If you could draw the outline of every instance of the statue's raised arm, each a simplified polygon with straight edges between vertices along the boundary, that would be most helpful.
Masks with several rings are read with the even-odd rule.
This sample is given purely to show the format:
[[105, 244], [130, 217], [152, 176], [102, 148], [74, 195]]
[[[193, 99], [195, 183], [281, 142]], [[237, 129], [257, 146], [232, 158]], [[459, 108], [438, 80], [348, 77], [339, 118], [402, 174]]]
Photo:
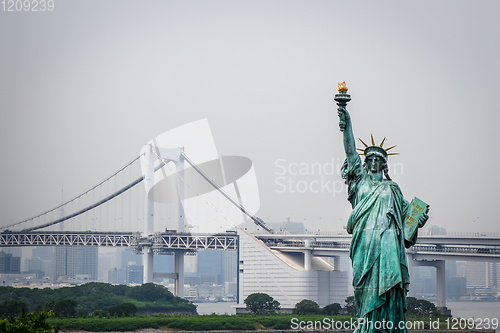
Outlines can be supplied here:
[[349, 165], [353, 164], [358, 154], [357, 154], [355, 145], [355, 141], [352, 128], [352, 124], [349, 113], [345, 107], [339, 106], [338, 110], [339, 122], [340, 131], [343, 132], [343, 140], [344, 148]]
[[350, 116], [346, 108], [348, 102], [351, 100], [350, 95], [347, 94], [348, 89], [344, 80], [344, 82], [338, 84], [338, 88], [339, 94], [335, 95], [334, 101], [337, 101], [338, 107], [339, 124], [340, 130], [343, 134], [343, 139], [344, 147], [348, 163], [351, 165], [353, 164], [357, 155], [351, 121]]

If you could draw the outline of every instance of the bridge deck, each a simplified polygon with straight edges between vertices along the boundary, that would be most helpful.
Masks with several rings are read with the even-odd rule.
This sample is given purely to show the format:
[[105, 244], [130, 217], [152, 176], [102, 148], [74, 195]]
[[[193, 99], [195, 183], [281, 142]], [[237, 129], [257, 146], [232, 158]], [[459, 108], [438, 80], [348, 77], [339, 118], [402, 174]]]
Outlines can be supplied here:
[[186, 251], [192, 251], [209, 249], [220, 250], [237, 250], [237, 234], [221, 234], [213, 235], [197, 234], [165, 233], [157, 233], [147, 237], [141, 237], [141, 234], [127, 232], [123, 233], [117, 232], [108, 233], [98, 232], [28, 232], [24, 233], [8, 232], [0, 233], [0, 247], [27, 246], [93, 246], [116, 247], [130, 247], [139, 252], [144, 247], [148, 247], [152, 248], [155, 254], [163, 254], [181, 250]]

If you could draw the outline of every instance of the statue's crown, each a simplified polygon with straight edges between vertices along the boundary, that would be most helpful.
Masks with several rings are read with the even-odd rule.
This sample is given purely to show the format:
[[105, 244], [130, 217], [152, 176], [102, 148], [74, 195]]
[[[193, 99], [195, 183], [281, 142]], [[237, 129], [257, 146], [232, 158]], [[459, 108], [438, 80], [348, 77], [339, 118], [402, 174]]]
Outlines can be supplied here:
[[390, 155], [397, 155], [400, 153], [388, 153], [386, 152], [392, 149], [397, 146], [395, 145], [388, 148], [383, 148], [383, 145], [385, 141], [385, 136], [384, 138], [380, 144], [381, 145], [376, 145], [373, 138], [373, 135], [371, 135], [372, 146], [368, 146], [363, 140], [359, 139], [363, 144], [366, 147], [363, 149], [359, 148], [355, 148], [358, 150], [364, 152], [359, 154], [364, 156], [367, 157], [371, 155], [376, 155], [384, 159], [385, 160], [387, 160], [389, 154]]

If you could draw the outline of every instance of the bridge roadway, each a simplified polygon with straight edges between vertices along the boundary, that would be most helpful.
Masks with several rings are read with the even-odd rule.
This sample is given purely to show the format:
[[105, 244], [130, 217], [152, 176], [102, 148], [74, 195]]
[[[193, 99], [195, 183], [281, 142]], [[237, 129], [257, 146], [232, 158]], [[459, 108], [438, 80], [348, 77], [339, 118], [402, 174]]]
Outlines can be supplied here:
[[[85, 246], [130, 247], [137, 251], [147, 247], [151, 248], [155, 254], [171, 253], [178, 250], [193, 251], [205, 249], [228, 250], [237, 250], [237, 235], [233, 233], [226, 233], [213, 235], [180, 233], [155, 233], [148, 237], [142, 237], [141, 233], [123, 232], [59, 232], [55, 231], [49, 232], [32, 231], [28, 232], [7, 232], [0, 233], [0, 247], [23, 246], [69, 246], [76, 245]], [[420, 235], [416, 245], [407, 250], [414, 260], [452, 260], [465, 261], [470, 260], [479, 261], [500, 262], [500, 237], [492, 235], [477, 233], [470, 233], [454, 236], [436, 236]], [[313, 256], [328, 256], [348, 255], [351, 237], [350, 235], [316, 234], [293, 235], [277, 234], [268, 234], [266, 235], [255, 235], [270, 247], [283, 252], [302, 252], [306, 250], [311, 250]], [[307, 246], [305, 240], [310, 240]]]
[[[477, 245], [500, 246], [500, 233], [468, 232], [449, 233], [446, 235], [434, 235], [427, 233], [419, 232], [418, 240], [417, 243], [423, 244], [446, 245]], [[342, 233], [337, 234], [328, 232], [312, 232], [308, 234], [285, 234], [281, 233], [267, 234], [255, 234], [256, 237], [262, 240], [289, 240], [294, 239], [298, 240], [311, 239], [324, 239], [330, 241], [345, 241], [350, 242], [352, 236], [348, 234]]]
[[212, 235], [202, 234], [170, 233], [156, 233], [146, 237], [142, 237], [141, 233], [121, 232], [49, 232], [6, 232], [0, 233], [0, 247], [37, 246], [93, 246], [116, 247], [129, 247], [138, 252], [142, 251], [143, 248], [151, 248], [155, 254], [168, 254], [177, 251], [182, 251], [193, 252], [199, 250], [211, 249], [216, 250], [237, 250], [238, 236], [234, 233], [224, 233]]
[[[465, 233], [442, 236], [438, 235], [430, 235], [421, 233], [416, 244], [407, 250], [408, 263], [410, 272], [414, 266], [432, 266], [436, 268], [436, 279], [437, 283], [436, 298], [436, 308], [444, 315], [452, 315], [446, 306], [446, 285], [445, 260], [488, 262], [500, 262], [500, 235], [483, 233]], [[340, 266], [340, 255], [349, 255], [351, 236], [344, 234], [318, 234], [313, 233], [304, 235], [286, 235], [282, 234], [262, 235], [255, 235], [270, 248], [284, 252], [304, 252], [304, 269], [311, 270], [311, 257], [316, 256], [334, 258], [334, 267]]]
[[[429, 261], [436, 260], [475, 261], [496, 262], [500, 262], [500, 237], [483, 233], [465, 233], [455, 236], [436, 236], [422, 235], [418, 237], [417, 244], [407, 250], [407, 254], [414, 260], [425, 260]], [[274, 235], [255, 235], [269, 247], [284, 252], [300, 252], [311, 251], [312, 256], [331, 257], [349, 254], [351, 235], [314, 234], [294, 235], [272, 234]]]

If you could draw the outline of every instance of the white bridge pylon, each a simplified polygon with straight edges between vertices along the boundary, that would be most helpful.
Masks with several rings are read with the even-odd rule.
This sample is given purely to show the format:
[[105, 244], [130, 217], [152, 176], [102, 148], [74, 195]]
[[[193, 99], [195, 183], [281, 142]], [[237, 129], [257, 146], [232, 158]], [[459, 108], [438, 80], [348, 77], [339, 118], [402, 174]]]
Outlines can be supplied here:
[[[152, 282], [154, 277], [167, 277], [175, 279], [175, 295], [182, 297], [184, 286], [184, 255], [194, 252], [180, 249], [173, 251], [175, 256], [175, 272], [171, 274], [153, 274], [153, 255], [159, 253], [150, 240], [166, 225], [156, 219], [155, 225], [155, 203], [167, 204], [173, 218], [168, 227], [181, 235], [194, 227], [209, 234], [214, 234], [240, 228], [239, 225], [251, 219], [258, 227], [269, 232], [273, 231], [262, 220], [254, 215], [260, 206], [257, 182], [251, 160], [241, 156], [219, 156], [207, 120], [205, 119], [172, 129], [157, 136], [142, 147], [140, 156], [142, 173], [146, 192], [144, 210], [144, 234], [137, 251], [143, 251], [144, 283]], [[204, 207], [209, 207], [212, 213], [207, 214]], [[218, 218], [213, 218], [214, 213]]]
[[[183, 178], [184, 162], [182, 148], [176, 148], [172, 149], [153, 146], [150, 142], [141, 149], [141, 156], [144, 156], [143, 170], [145, 190], [146, 190], [145, 200], [144, 237], [151, 237], [154, 232], [154, 200], [150, 199], [150, 194], [155, 184], [155, 162], [162, 164], [166, 162], [173, 162], [175, 166], [175, 172], [179, 177], [175, 179], [176, 184], [177, 200], [177, 221], [176, 230], [179, 234], [184, 232], [185, 213], [182, 200], [184, 197], [184, 182], [178, 178]], [[184, 297], [184, 250], [177, 250], [174, 252], [175, 260], [175, 270], [172, 276], [175, 281], [175, 285], [174, 294], [179, 297]], [[154, 254], [151, 246], [144, 246], [142, 249], [144, 272], [143, 279], [144, 283], [152, 283], [154, 278], [153, 267]]]

